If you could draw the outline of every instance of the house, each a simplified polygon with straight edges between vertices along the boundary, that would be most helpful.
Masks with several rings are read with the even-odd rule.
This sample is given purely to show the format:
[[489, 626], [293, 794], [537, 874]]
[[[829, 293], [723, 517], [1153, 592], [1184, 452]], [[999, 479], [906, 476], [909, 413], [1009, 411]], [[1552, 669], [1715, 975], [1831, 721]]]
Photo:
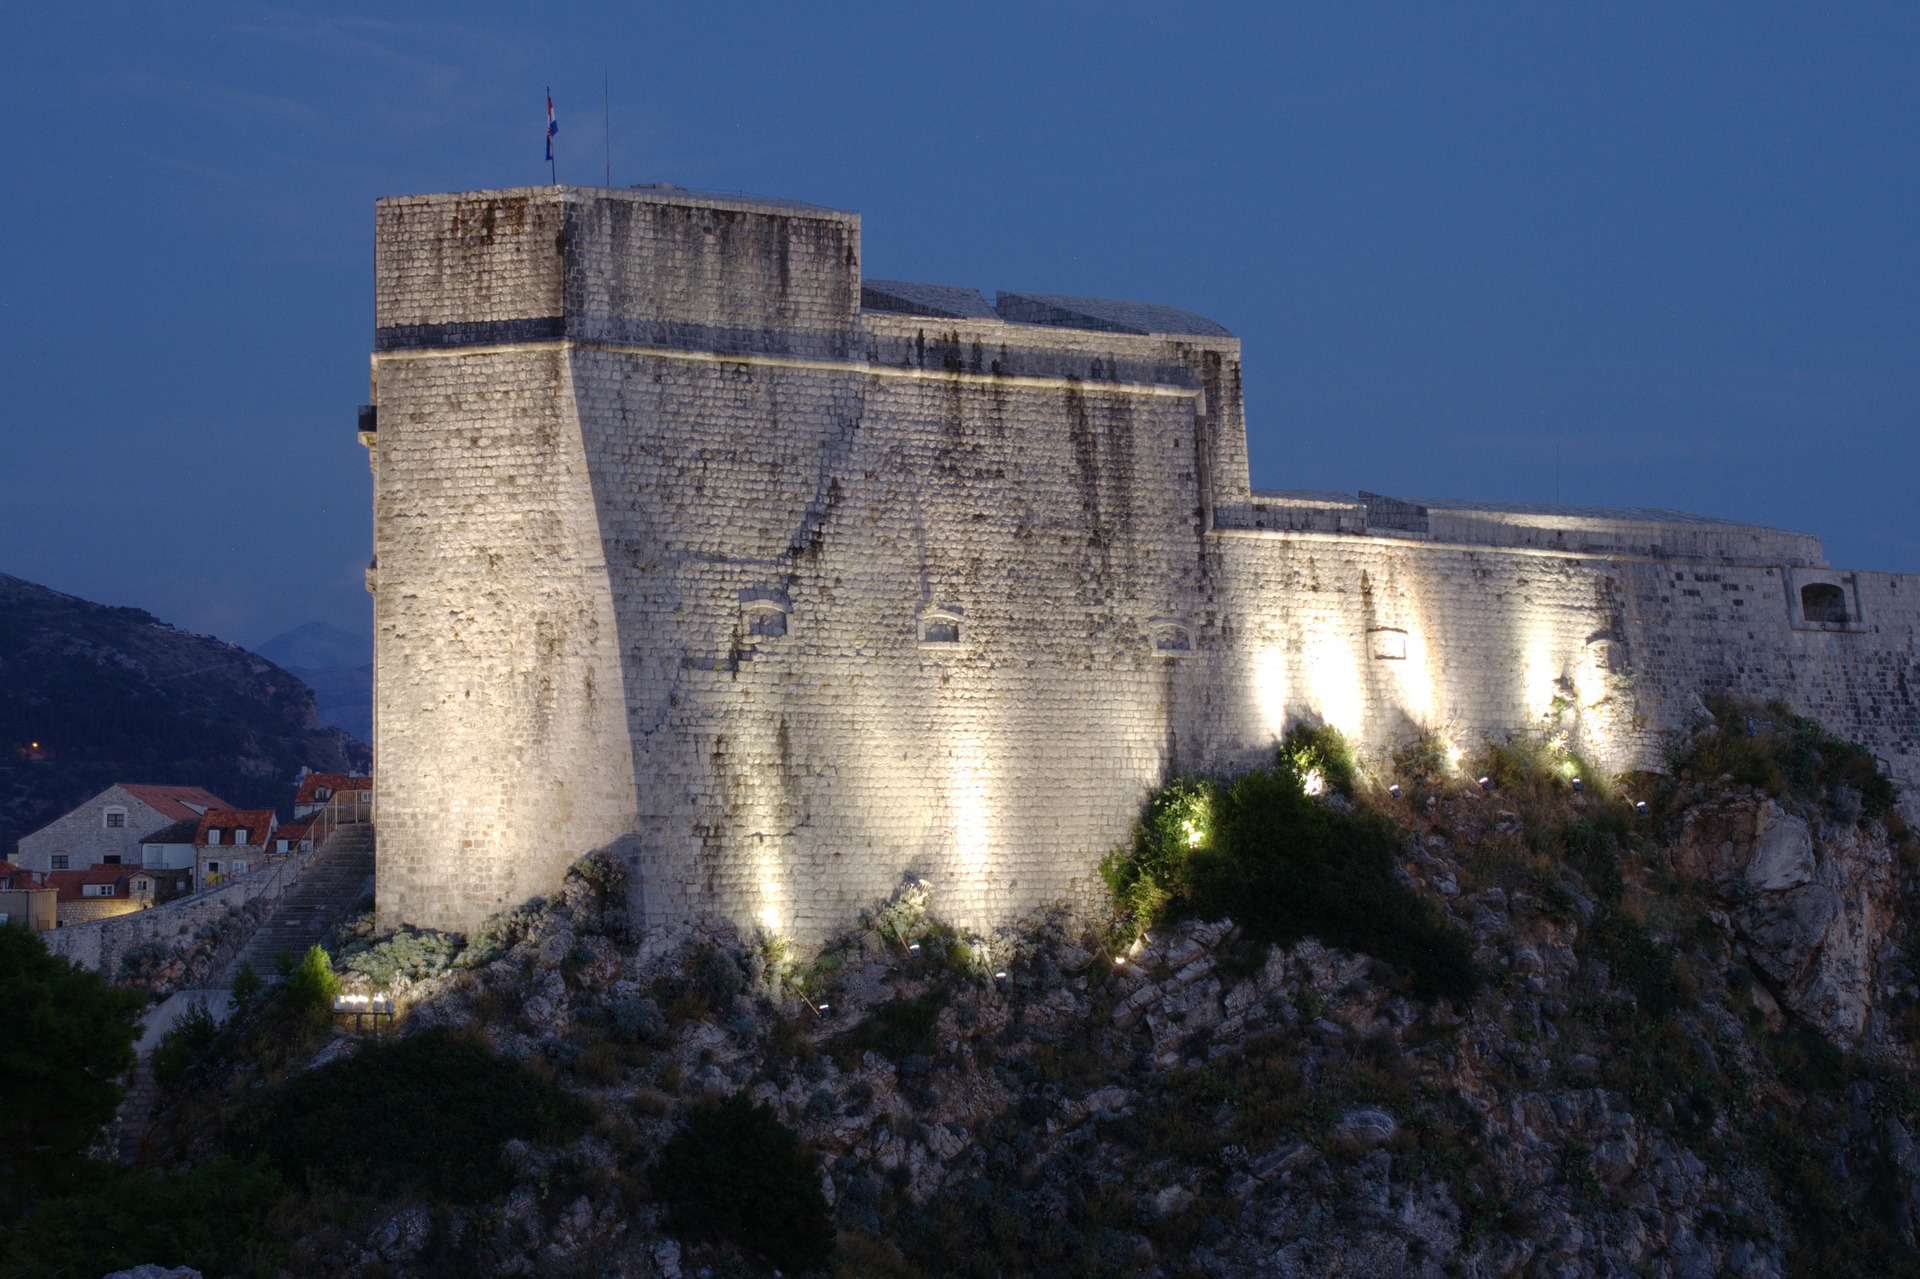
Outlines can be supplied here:
[[313, 819], [297, 820], [278, 826], [271, 843], [270, 852], [281, 856], [311, 852], [313, 847], [312, 827], [314, 823]]
[[0, 925], [17, 925], [26, 927], [33, 931], [44, 931], [57, 926], [57, 893], [53, 888], [36, 886], [14, 889], [0, 888]]
[[194, 865], [195, 837], [199, 828], [200, 814], [190, 818], [175, 822], [142, 837], [140, 864], [149, 869], [185, 869], [190, 871]]
[[48, 884], [56, 893], [56, 926], [63, 927], [129, 913], [154, 905], [156, 886], [155, 874], [135, 865], [101, 863], [87, 869], [48, 872]]
[[230, 808], [224, 800], [198, 787], [116, 783], [50, 824], [20, 839], [14, 863], [26, 869], [43, 872], [85, 870], [97, 865], [137, 865], [142, 863], [142, 832], [155, 831], [170, 824], [198, 818], [210, 810]]
[[194, 885], [196, 890], [205, 888], [233, 875], [242, 874], [257, 867], [270, 850], [270, 843], [277, 829], [277, 819], [272, 809], [238, 810], [222, 808], [203, 813], [198, 823], [194, 840], [195, 864]]
[[0, 860], [0, 925], [17, 924], [38, 931], [53, 928], [56, 924], [56, 892], [46, 886], [41, 872], [27, 870], [5, 860]]
[[0, 859], [0, 891], [28, 891], [42, 887], [44, 883], [44, 875], [40, 872], [27, 870], [6, 860]]
[[373, 780], [369, 777], [358, 777], [346, 774], [320, 773], [308, 773], [300, 779], [293, 809], [295, 819], [311, 816], [319, 812], [338, 796], [345, 802], [349, 800], [361, 806], [366, 806], [371, 804]]

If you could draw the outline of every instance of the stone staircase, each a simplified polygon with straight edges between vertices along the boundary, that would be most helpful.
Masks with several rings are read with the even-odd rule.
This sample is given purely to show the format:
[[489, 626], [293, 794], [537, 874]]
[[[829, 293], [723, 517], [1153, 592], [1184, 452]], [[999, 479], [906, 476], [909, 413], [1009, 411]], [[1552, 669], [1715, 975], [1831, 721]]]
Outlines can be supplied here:
[[270, 981], [282, 954], [298, 959], [309, 947], [321, 941], [367, 893], [374, 868], [374, 827], [367, 822], [339, 826], [325, 844], [310, 855], [310, 862], [294, 885], [290, 887], [226, 970], [228, 983], [241, 962], [250, 963], [257, 974]]

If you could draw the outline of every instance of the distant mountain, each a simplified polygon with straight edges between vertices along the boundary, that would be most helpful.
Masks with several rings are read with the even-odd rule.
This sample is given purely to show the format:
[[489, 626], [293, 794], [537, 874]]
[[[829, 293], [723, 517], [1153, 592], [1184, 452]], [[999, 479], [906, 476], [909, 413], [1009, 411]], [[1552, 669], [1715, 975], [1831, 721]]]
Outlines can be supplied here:
[[313, 690], [280, 666], [231, 644], [178, 630], [137, 609], [102, 606], [0, 573], [0, 857], [11, 851], [13, 842], [114, 781], [199, 785], [239, 806], [287, 808], [295, 775], [303, 765], [322, 771], [361, 770], [371, 763], [367, 746], [317, 718]]
[[345, 730], [363, 743], [372, 741], [372, 640], [324, 622], [311, 621], [258, 645], [254, 651], [290, 672], [314, 689], [318, 716], [323, 723]]
[[372, 658], [372, 643], [370, 638], [321, 621], [310, 621], [254, 647], [252, 651], [285, 668], [317, 670], [354, 669], [371, 664]]

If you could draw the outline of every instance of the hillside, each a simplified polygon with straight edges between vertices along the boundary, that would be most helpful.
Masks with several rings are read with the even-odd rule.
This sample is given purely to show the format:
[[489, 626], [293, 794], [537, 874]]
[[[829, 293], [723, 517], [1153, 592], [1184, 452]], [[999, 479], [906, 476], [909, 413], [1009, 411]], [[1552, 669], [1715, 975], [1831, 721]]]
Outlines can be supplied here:
[[1907, 956], [1920, 850], [1868, 755], [1777, 709], [1720, 707], [1663, 777], [1599, 778], [1549, 744], [1497, 746], [1450, 778], [1430, 750], [1358, 779], [1304, 748], [1243, 779], [1170, 784], [1107, 872], [1119, 895], [1110, 914], [1043, 917], [984, 938], [940, 925], [937, 900], [911, 887], [818, 955], [686, 929], [639, 934], [627, 919], [619, 867], [589, 858], [556, 895], [496, 918], [470, 939], [349, 927], [336, 953], [349, 990], [388, 992], [404, 1010], [396, 1037], [352, 1039], [278, 1001], [191, 1045], [143, 1157], [171, 1177], [224, 1176], [250, 1158], [254, 1229], [218, 1254], [130, 1234], [120, 1255], [234, 1273], [723, 1277], [809, 1272], [908, 1279], [1070, 1276], [1803, 1276], [1920, 1275], [1919, 987]]
[[285, 806], [290, 784], [302, 765], [330, 772], [367, 767], [370, 753], [346, 733], [317, 720], [312, 690], [285, 670], [232, 644], [178, 630], [139, 609], [103, 606], [0, 573], [0, 850], [115, 780], [199, 785], [242, 807]]
[[372, 669], [370, 640], [323, 622], [310, 622], [255, 646], [254, 651], [300, 679], [314, 690], [318, 715], [322, 723], [345, 730], [360, 742], [372, 742]]

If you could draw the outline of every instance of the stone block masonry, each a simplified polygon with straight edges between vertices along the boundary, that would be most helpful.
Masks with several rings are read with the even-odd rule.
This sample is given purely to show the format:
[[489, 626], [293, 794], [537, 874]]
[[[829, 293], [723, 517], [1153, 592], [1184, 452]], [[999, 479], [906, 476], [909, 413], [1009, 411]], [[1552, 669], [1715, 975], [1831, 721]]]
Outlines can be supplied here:
[[[863, 294], [856, 214], [658, 187], [627, 192], [562, 187], [382, 201], [378, 207], [374, 457], [378, 903], [382, 922], [468, 930], [488, 913], [554, 889], [567, 863], [611, 848], [636, 867], [637, 910], [647, 922], [716, 921], [818, 939], [914, 877], [956, 923], [982, 928], [1093, 888], [1098, 858], [1124, 838], [1145, 794], [1174, 771], [1235, 768], [1265, 756], [1290, 722], [1325, 719], [1376, 753], [1429, 730], [1461, 742], [1555, 724], [1611, 767], [1647, 766], [1707, 690], [1781, 696], [1883, 754], [1898, 777], [1913, 779], [1915, 580], [1827, 570], [1813, 538], [1669, 513], [1502, 507], [1249, 489], [1237, 341], [1212, 322], [1165, 307], [1005, 293], [995, 308], [967, 289], [877, 282]], [[1844, 622], [1809, 623], [1800, 590], [1810, 586], [1851, 602]]]

